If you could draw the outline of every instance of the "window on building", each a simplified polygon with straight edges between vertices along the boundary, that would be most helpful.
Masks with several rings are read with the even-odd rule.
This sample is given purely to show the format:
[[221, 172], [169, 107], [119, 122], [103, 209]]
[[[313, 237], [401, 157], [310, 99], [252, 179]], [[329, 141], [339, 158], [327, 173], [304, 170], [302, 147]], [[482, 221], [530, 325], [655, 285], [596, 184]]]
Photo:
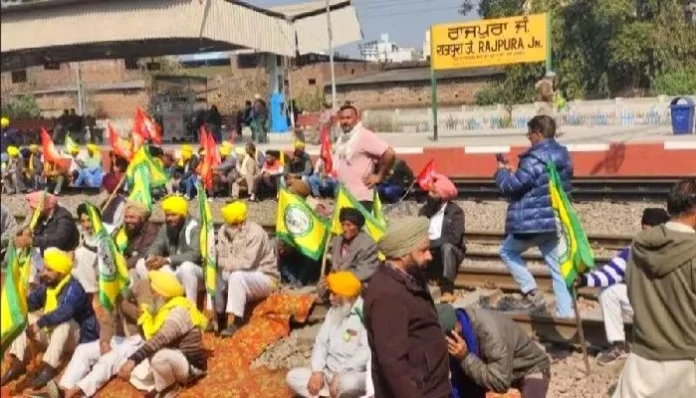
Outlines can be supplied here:
[[315, 78], [312, 78], [308, 79], [308, 85], [312, 86], [315, 85], [316, 85], [316, 80]]
[[252, 54], [239, 54], [237, 57], [237, 69], [251, 69], [263, 65], [262, 60], [262, 54], [254, 53]]
[[12, 83], [23, 83], [27, 81], [27, 75], [26, 70], [19, 70], [17, 71], [12, 71], [11, 73], [11, 77]]
[[161, 69], [161, 66], [159, 62], [148, 62], [146, 66], [147, 70], [150, 71], [157, 71]]
[[59, 62], [51, 61], [45, 61], [43, 66], [45, 70], [60, 70], [60, 64]]
[[126, 70], [135, 70], [139, 69], [139, 66], [136, 58], [126, 58], [125, 60], [124, 58], [125, 66]]

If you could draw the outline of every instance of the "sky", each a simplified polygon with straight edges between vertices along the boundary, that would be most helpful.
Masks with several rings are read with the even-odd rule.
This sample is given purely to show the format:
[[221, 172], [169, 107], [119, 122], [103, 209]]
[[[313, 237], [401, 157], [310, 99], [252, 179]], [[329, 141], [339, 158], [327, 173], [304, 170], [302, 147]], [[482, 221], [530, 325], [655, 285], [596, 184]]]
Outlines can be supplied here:
[[[476, 18], [471, 15], [464, 17], [458, 13], [458, 9], [461, 4], [461, 0], [352, 0], [353, 4], [357, 10], [359, 20], [361, 24], [365, 41], [379, 40], [381, 33], [388, 33], [391, 41], [402, 47], [409, 47], [422, 48], [425, 37], [425, 32], [432, 24], [456, 21]], [[302, 3], [308, 0], [246, 0], [251, 4], [266, 8], [276, 5], [282, 5]], [[339, 52], [355, 56], [359, 55], [357, 43], [337, 48]]]

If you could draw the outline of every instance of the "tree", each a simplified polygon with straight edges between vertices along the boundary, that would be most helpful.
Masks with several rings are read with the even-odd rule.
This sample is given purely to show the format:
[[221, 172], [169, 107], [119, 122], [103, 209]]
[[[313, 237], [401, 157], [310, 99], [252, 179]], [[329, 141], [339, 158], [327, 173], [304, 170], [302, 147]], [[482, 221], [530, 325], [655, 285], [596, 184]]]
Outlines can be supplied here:
[[20, 118], [38, 118], [40, 115], [40, 108], [34, 96], [24, 94], [14, 96], [2, 101], [1, 112], [2, 116], [10, 118], [10, 120]]
[[[654, 92], [657, 88], [673, 93], [679, 78], [696, 69], [696, 30], [690, 24], [686, 11], [689, 0], [595, 0], [589, 1], [567, 0], [481, 0], [477, 8], [482, 19], [518, 15], [526, 11], [531, 13], [552, 12], [553, 67], [557, 75], [556, 85], [569, 99], [607, 97], [621, 95], [640, 94], [649, 90]], [[533, 90], [528, 89], [543, 75], [543, 69], [538, 65], [517, 65], [506, 68], [506, 78], [495, 87], [494, 91], [509, 98], [498, 102], [506, 103], [510, 101], [525, 102], [533, 100]], [[464, 0], [460, 12], [473, 10], [473, 0]], [[491, 91], [482, 94], [482, 99], [490, 100]]]

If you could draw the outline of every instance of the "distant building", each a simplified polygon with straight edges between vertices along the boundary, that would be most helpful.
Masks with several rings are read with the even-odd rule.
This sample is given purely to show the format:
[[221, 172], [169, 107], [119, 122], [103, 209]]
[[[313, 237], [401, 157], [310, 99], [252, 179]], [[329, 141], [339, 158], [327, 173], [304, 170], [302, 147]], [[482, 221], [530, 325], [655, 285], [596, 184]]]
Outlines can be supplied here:
[[430, 59], [431, 51], [431, 47], [430, 30], [426, 30], [425, 33], [425, 39], [423, 43], [422, 53], [425, 60], [429, 60]]
[[422, 56], [415, 48], [405, 48], [399, 47], [396, 43], [389, 40], [389, 35], [385, 33], [382, 33], [379, 41], [373, 41], [359, 45], [361, 54], [363, 60], [371, 62], [381, 62], [385, 63], [392, 62], [404, 62], [420, 60]]

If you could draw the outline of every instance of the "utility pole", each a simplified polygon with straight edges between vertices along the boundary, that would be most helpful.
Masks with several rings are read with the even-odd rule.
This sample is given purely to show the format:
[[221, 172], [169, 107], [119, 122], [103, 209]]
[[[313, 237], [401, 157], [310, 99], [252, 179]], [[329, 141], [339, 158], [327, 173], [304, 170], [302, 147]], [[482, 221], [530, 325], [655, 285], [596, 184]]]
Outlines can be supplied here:
[[334, 56], [332, 34], [331, 18], [330, 11], [330, 0], [326, 0], [327, 29], [328, 31], [329, 56], [330, 64], [331, 82], [331, 86], [332, 106], [333, 112], [337, 112], [336, 95], [336, 83], [335, 79]]
[[85, 113], [84, 99], [84, 95], [81, 72], [81, 63], [77, 62], [76, 76], [77, 100], [77, 113], [83, 117]]

